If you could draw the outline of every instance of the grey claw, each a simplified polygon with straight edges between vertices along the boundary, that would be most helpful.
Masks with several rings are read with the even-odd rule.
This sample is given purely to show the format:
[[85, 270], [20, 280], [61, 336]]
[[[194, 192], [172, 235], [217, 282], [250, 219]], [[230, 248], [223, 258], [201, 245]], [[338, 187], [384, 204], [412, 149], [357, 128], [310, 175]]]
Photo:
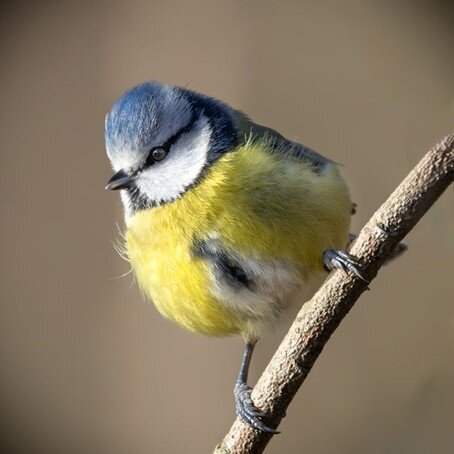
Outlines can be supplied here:
[[354, 256], [345, 251], [339, 250], [325, 250], [324, 253], [324, 263], [326, 268], [330, 271], [336, 268], [345, 271], [350, 271], [356, 275], [359, 278], [365, 282], [368, 282], [363, 276], [359, 270], [358, 263], [358, 259]]
[[258, 417], [262, 417], [266, 415], [255, 407], [250, 399], [249, 398], [250, 403], [244, 404], [244, 402], [240, 402], [242, 403], [237, 407], [237, 412], [241, 413], [242, 412], [243, 412], [250, 416], [254, 418]]
[[337, 254], [343, 258], [344, 258], [354, 264], [358, 262], [358, 258], [354, 256], [346, 251], [342, 250], [336, 250]]
[[266, 433], [278, 434], [279, 432], [265, 425], [259, 418], [260, 418], [266, 415], [255, 407], [250, 396], [252, 390], [246, 383], [240, 383], [235, 386], [234, 392], [236, 403], [236, 412], [245, 423], [251, 427]]
[[279, 434], [280, 432], [267, 426], [260, 420], [259, 419], [246, 416], [240, 415], [243, 421], [251, 427], [266, 433], [275, 434]]
[[345, 264], [341, 261], [337, 259], [332, 259], [331, 263], [333, 267], [334, 268], [341, 269], [345, 272], [347, 272], [347, 268]]
[[359, 270], [356, 266], [349, 262], [347, 262], [345, 266], [346, 266], [346, 268], [354, 273], [354, 274], [365, 282], [368, 282], [362, 275]]
[[241, 415], [244, 414], [253, 419], [259, 418], [265, 416], [265, 414], [264, 413], [259, 411], [260, 410], [254, 410], [255, 407], [245, 406], [243, 407], [237, 408], [237, 413]]

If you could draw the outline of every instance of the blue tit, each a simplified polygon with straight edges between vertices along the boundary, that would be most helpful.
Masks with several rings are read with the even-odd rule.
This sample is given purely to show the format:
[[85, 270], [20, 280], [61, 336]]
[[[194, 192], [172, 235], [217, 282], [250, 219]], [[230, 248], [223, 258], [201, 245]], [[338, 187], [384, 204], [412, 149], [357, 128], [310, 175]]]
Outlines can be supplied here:
[[234, 392], [237, 412], [247, 424], [262, 431], [274, 433], [261, 419], [262, 415], [252, 402], [247, 378], [252, 351], [257, 340], [270, 329], [292, 304], [302, 304], [315, 292], [331, 269], [340, 268], [361, 277], [354, 258], [342, 250], [347, 247], [352, 205], [348, 189], [335, 163], [309, 148], [287, 139], [272, 129], [256, 124], [242, 113], [215, 99], [187, 89], [152, 82], [139, 85], [127, 91], [115, 102], [105, 121], [106, 150], [115, 173], [105, 188], [120, 191], [125, 214], [125, 250], [140, 287], [163, 315], [189, 330], [211, 336], [241, 334], [247, 344]]

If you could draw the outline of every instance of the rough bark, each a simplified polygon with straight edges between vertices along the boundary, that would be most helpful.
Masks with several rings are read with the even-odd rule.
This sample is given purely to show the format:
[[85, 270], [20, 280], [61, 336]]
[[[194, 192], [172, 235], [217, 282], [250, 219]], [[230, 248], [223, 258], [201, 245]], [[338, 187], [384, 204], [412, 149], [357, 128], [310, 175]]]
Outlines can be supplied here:
[[[277, 428], [290, 403], [307, 376], [327, 341], [362, 293], [367, 289], [367, 284], [353, 275], [337, 270], [332, 273], [311, 300], [305, 304], [253, 390], [252, 397], [257, 407], [266, 413], [265, 423], [271, 427]], [[398, 244], [453, 181], [454, 173], [454, 134], [447, 136], [429, 151], [372, 217], [362, 230], [350, 249], [352, 254], [359, 258], [362, 272], [369, 282], [375, 278], [379, 269]], [[225, 438], [215, 449], [215, 454], [262, 453], [272, 436], [251, 428], [237, 418]]]

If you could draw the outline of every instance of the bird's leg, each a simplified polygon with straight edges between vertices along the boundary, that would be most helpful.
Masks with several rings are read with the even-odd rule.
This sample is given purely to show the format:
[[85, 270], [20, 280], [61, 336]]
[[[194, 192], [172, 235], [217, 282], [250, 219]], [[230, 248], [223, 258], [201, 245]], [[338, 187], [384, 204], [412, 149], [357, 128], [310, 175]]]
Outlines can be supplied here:
[[253, 351], [256, 343], [248, 342], [245, 347], [245, 348], [238, 378], [234, 389], [234, 393], [236, 404], [236, 412], [246, 424], [253, 428], [269, 433], [275, 434], [280, 432], [266, 426], [259, 418], [265, 415], [256, 408], [251, 398], [252, 388], [247, 383], [249, 368]]

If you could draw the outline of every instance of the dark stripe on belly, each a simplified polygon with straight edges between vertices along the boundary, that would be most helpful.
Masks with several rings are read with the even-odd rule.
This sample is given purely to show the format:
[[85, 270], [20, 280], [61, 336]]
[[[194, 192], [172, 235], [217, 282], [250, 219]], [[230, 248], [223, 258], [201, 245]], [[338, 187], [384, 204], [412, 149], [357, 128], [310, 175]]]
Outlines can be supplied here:
[[192, 251], [194, 257], [207, 260], [213, 268], [217, 278], [222, 280], [231, 287], [245, 287], [251, 290], [254, 286], [254, 282], [234, 256], [220, 249], [214, 240], [197, 240], [194, 244]]

